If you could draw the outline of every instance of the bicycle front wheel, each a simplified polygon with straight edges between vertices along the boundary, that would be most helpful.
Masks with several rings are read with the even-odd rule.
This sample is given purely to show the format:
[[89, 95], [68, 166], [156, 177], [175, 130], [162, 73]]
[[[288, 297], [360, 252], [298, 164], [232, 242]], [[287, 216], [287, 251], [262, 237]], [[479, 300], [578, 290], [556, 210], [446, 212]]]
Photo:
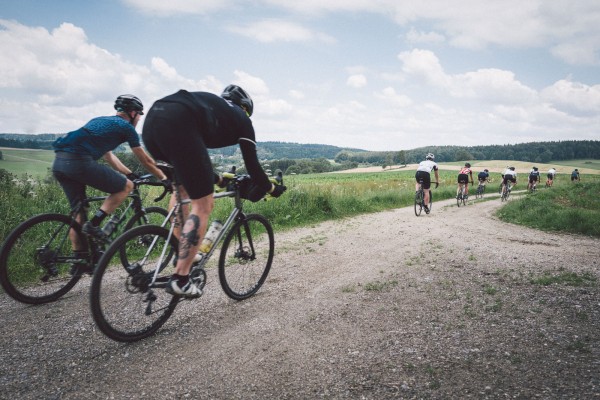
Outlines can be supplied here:
[[[173, 272], [173, 259], [176, 254], [178, 246], [177, 239], [173, 236], [168, 240], [169, 230], [153, 225], [145, 225], [128, 230], [112, 242], [98, 263], [92, 282], [90, 294], [90, 304], [93, 318], [100, 330], [111, 339], [122, 342], [131, 342], [143, 339], [153, 334], [169, 319], [180, 299], [165, 292], [166, 283]], [[122, 252], [126, 253], [127, 264], [122, 264]], [[158, 268], [157, 278], [153, 281], [154, 275]]]
[[274, 236], [272, 227], [268, 220], [259, 214], [249, 214], [236, 221], [225, 237], [220, 255], [218, 270], [221, 287], [230, 298], [237, 300], [243, 300], [255, 294], [265, 281], [270, 270], [274, 254]]
[[69, 236], [69, 231], [73, 228], [73, 234], [87, 249], [87, 241], [81, 232], [81, 226], [68, 216], [60, 214], [42, 214], [25, 221], [8, 235], [0, 252], [0, 282], [6, 293], [16, 300], [28, 304], [40, 304], [55, 301], [69, 291], [77, 282], [82, 274], [71, 274], [71, 268], [76, 260], [73, 255], [72, 245]]

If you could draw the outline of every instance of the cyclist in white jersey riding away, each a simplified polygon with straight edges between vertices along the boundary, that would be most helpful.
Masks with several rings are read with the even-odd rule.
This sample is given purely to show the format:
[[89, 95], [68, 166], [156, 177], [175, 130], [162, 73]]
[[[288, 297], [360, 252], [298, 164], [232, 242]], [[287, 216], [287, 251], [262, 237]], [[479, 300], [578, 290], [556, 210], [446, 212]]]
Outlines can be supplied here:
[[439, 176], [438, 167], [434, 160], [434, 154], [428, 153], [426, 156], [426, 160], [420, 162], [415, 175], [416, 183], [415, 190], [418, 191], [419, 187], [419, 181], [423, 180], [424, 200], [425, 204], [424, 208], [427, 214], [430, 212], [428, 206], [430, 197], [429, 192], [431, 185], [431, 180], [430, 173], [432, 169], [435, 174], [436, 182], [435, 180], [436, 188], [439, 186]]
[[505, 187], [509, 181], [513, 183], [513, 186], [516, 186], [517, 182], [517, 174], [514, 166], [510, 166], [504, 171], [503, 175], [503, 179], [501, 192], [503, 192]]

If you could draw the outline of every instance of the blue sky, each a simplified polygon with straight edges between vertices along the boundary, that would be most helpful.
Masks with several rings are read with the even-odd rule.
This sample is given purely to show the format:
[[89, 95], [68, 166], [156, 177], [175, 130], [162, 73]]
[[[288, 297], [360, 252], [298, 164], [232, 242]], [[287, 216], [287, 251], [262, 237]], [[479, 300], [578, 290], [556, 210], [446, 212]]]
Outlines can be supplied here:
[[535, 141], [585, 139], [600, 140], [600, 2], [596, 0], [410, 0], [253, 0], [87, 0], [0, 0], [0, 132], [27, 133], [60, 133], [76, 129], [94, 116], [112, 114], [114, 97], [124, 93], [137, 94], [148, 108], [155, 100], [183, 88], [218, 93], [229, 83], [237, 83], [251, 93], [256, 105], [253, 119], [258, 141], [316, 143], [373, 150], [399, 150], [431, 145], [511, 144]]

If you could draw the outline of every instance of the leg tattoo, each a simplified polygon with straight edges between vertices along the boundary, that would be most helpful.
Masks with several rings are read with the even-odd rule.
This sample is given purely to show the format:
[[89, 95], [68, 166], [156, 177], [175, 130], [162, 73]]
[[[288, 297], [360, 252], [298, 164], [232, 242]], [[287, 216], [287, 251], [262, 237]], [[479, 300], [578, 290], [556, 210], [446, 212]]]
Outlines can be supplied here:
[[179, 252], [179, 259], [186, 259], [190, 254], [190, 247], [198, 245], [199, 240], [199, 236], [198, 232], [200, 225], [200, 220], [197, 215], [191, 214], [185, 223], [181, 237]]

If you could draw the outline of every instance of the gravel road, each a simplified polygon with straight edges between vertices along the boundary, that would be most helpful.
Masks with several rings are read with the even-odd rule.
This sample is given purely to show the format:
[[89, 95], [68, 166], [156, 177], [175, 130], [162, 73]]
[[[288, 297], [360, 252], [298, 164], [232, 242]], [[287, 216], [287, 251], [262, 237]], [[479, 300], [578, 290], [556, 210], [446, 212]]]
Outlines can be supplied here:
[[[214, 268], [210, 271], [206, 293], [201, 299], [182, 303], [168, 322], [154, 337], [132, 344], [113, 343], [97, 330], [91, 318], [87, 298], [90, 279], [86, 277], [63, 300], [43, 306], [25, 306], [0, 293], [0, 399], [318, 399], [506, 398], [577, 399], [600, 398], [600, 239], [545, 232], [499, 222], [493, 215], [501, 201], [494, 199], [458, 208], [450, 202], [437, 202], [431, 214], [416, 218], [411, 207], [325, 223], [276, 234], [276, 257], [270, 277], [257, 295], [241, 303], [229, 299], [221, 291]], [[544, 275], [563, 276], [559, 283], [543, 286], [535, 281]], [[573, 274], [583, 279], [583, 285], [569, 285], [565, 279]]]

